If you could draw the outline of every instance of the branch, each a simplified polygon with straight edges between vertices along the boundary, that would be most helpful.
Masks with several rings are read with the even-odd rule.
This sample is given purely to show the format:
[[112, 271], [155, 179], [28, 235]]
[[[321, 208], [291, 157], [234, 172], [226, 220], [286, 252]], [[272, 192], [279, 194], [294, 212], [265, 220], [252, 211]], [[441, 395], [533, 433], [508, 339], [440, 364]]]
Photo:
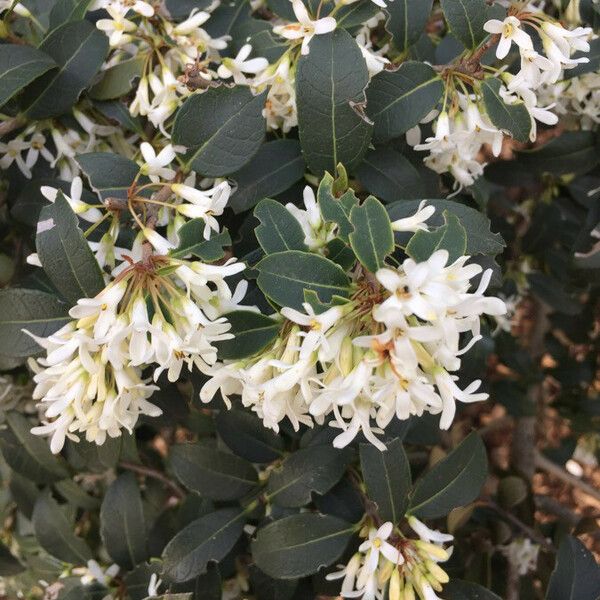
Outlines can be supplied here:
[[163, 473], [155, 469], [134, 463], [124, 461], [119, 463], [119, 467], [160, 481], [167, 487], [180, 499], [184, 498], [186, 494], [175, 482], [170, 479]]

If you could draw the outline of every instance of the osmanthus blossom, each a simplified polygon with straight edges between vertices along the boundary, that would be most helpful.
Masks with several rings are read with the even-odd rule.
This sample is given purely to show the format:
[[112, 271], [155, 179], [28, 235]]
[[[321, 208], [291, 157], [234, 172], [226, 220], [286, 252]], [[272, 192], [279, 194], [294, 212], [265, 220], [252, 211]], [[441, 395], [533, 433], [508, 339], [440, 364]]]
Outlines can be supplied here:
[[[484, 272], [477, 290], [470, 291], [471, 280], [483, 271], [478, 264], [467, 264], [469, 257], [462, 257], [449, 264], [447, 250], [438, 250], [426, 261], [418, 263], [409, 258], [398, 267], [384, 267], [375, 273], [376, 283], [355, 281], [355, 291], [350, 300], [317, 314], [308, 303], [300, 310], [284, 306], [279, 314], [287, 323], [283, 329], [287, 333], [258, 355], [243, 360], [216, 364], [208, 369], [209, 379], [200, 392], [201, 401], [209, 402], [218, 389], [227, 404], [231, 394], [240, 395], [242, 404], [256, 412], [266, 426], [278, 431], [280, 422], [287, 417], [296, 429], [300, 424], [327, 423], [341, 431], [333, 442], [336, 447], [345, 447], [360, 433], [379, 449], [386, 448], [377, 436], [395, 417], [401, 420], [427, 412], [441, 415], [440, 428], [448, 429], [454, 418], [457, 402], [474, 402], [486, 399], [488, 394], [478, 391], [481, 382], [475, 381], [462, 390], [453, 374], [461, 365], [461, 356], [480, 339], [480, 320], [483, 315], [502, 315], [506, 309], [502, 300], [483, 296], [492, 272]], [[422, 203], [415, 215], [396, 221], [393, 226], [400, 231], [418, 231], [427, 227], [425, 222], [434, 212]], [[314, 225], [319, 223], [318, 207], [307, 192], [307, 211], [293, 212]]]
[[96, 27], [107, 34], [109, 38], [110, 47], [118, 47], [130, 43], [133, 39], [132, 33], [136, 31], [138, 27], [136, 23], [129, 19], [125, 16], [128, 11], [128, 9], [112, 3], [105, 8], [111, 19], [99, 19], [96, 23]]
[[[233, 337], [228, 332], [230, 326], [223, 314], [215, 314], [215, 306], [226, 305], [234, 296], [224, 279], [243, 270], [244, 266], [233, 259], [222, 265], [205, 265], [197, 261], [172, 258], [164, 255], [153, 255], [128, 266], [94, 298], [82, 298], [70, 311], [72, 321], [47, 338], [32, 336], [46, 352], [42, 358], [30, 361], [36, 386], [33, 394], [45, 416], [43, 424], [31, 430], [35, 434], [51, 437], [51, 450], [56, 453], [62, 449], [66, 438], [77, 440], [80, 433], [89, 441], [102, 444], [107, 437], [118, 437], [123, 429], [131, 432], [141, 414], [157, 416], [162, 412], [148, 400], [158, 387], [141, 373], [151, 365], [155, 382], [164, 371], [170, 381], [177, 381], [184, 367], [205, 370], [217, 360], [216, 342]], [[203, 310], [211, 311], [211, 318]], [[147, 310], [152, 305], [152, 316]]]
[[453, 536], [429, 528], [414, 516], [408, 516], [407, 523], [420, 539], [414, 539], [406, 536], [390, 522], [384, 523], [377, 528], [371, 525], [364, 526], [360, 537], [367, 538], [359, 547], [346, 566], [339, 571], [326, 575], [329, 581], [342, 580], [340, 594], [341, 598], [360, 598], [364, 600], [382, 600], [387, 591], [388, 600], [413, 600], [418, 597], [424, 600], [441, 600], [437, 594], [450, 579], [447, 574], [438, 564], [447, 561], [451, 554], [452, 548], [446, 549], [445, 544], [453, 541]]
[[31, 13], [28, 8], [19, 2], [16, 3], [12, 0], [0, 0], [0, 13], [12, 8], [13, 11], [20, 16], [25, 17], [31, 17]]
[[247, 83], [246, 74], [258, 75], [268, 67], [269, 63], [265, 58], [260, 57], [249, 59], [249, 57], [252, 52], [252, 44], [245, 44], [240, 49], [235, 58], [224, 57], [222, 62], [217, 71], [220, 78], [225, 79], [233, 78], [235, 84], [242, 85]]
[[526, 32], [521, 29], [521, 21], [514, 16], [508, 16], [502, 21], [495, 19], [488, 20], [484, 25], [484, 30], [493, 34], [499, 34], [500, 38], [496, 50], [496, 58], [501, 59], [506, 57], [510, 50], [511, 44], [514, 43], [523, 50], [533, 50], [533, 43], [531, 38]]
[[293, 10], [298, 22], [284, 25], [278, 25], [273, 28], [274, 33], [291, 40], [302, 40], [301, 51], [303, 55], [309, 54], [309, 46], [310, 42], [314, 36], [328, 33], [334, 30], [337, 24], [335, 18], [331, 17], [325, 17], [313, 20], [310, 16], [303, 1], [304, 0], [291, 0]]

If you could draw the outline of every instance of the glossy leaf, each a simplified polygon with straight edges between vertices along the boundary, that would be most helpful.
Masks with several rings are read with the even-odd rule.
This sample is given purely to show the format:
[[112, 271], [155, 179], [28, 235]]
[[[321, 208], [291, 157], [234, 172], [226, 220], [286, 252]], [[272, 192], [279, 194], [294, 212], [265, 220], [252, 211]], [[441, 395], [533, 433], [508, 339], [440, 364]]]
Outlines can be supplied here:
[[134, 80], [141, 77], [147, 56], [142, 53], [133, 58], [122, 61], [110, 67], [102, 72], [102, 78], [88, 90], [91, 98], [102, 101], [116, 99], [128, 93], [132, 89]]
[[454, 36], [460, 40], [468, 49], [474, 49], [486, 38], [487, 34], [483, 28], [483, 26], [488, 19], [487, 6], [485, 0], [441, 0], [441, 5], [450, 29]]
[[515, 104], [507, 104], [498, 92], [502, 86], [500, 80], [492, 78], [488, 78], [483, 81], [481, 85], [485, 107], [488, 115], [493, 124], [500, 130], [509, 134], [518, 141], [523, 142], [528, 141], [531, 129], [531, 117], [529, 112], [524, 103], [520, 102]]
[[443, 214], [445, 222], [445, 224], [433, 231], [427, 231], [421, 230], [416, 232], [411, 238], [406, 248], [406, 253], [417, 262], [424, 262], [435, 252], [439, 250], [447, 250], [449, 255], [448, 264], [452, 264], [456, 260], [466, 254], [467, 242], [467, 234], [465, 229], [461, 224], [457, 216], [446, 210]]
[[445, 584], [441, 597], [445, 600], [501, 600], [499, 596], [479, 584], [467, 581], [463, 581], [453, 578], [449, 583]]
[[60, 191], [54, 203], [42, 209], [37, 229], [36, 244], [37, 254], [46, 273], [54, 285], [71, 304], [75, 304], [78, 299], [95, 297], [104, 287], [104, 280], [99, 266], [78, 225], [78, 219]]
[[198, 493], [203, 497], [215, 500], [233, 500], [238, 499], [249, 493], [257, 486], [258, 478], [256, 471], [250, 463], [239, 457], [208, 447], [190, 443], [176, 445], [171, 448], [170, 457], [170, 465], [177, 478], [189, 489]]
[[213, 262], [222, 259], [225, 255], [225, 248], [231, 245], [231, 237], [226, 229], [217, 234], [211, 231], [211, 237], [207, 241], [204, 237], [205, 221], [198, 217], [187, 222], [178, 230], [179, 243], [178, 247], [170, 252], [171, 256], [178, 258], [182, 258], [191, 255], [205, 262]]
[[423, 33], [431, 12], [433, 0], [395, 0], [387, 5], [386, 11], [389, 16], [387, 20], [386, 29], [392, 36], [395, 47], [402, 52], [406, 52], [410, 47], [417, 42]]
[[204, 176], [217, 177], [234, 173], [246, 164], [257, 152], [265, 136], [265, 121], [262, 114], [266, 93], [254, 96], [246, 86], [212, 88], [203, 93], [190, 96], [178, 111], [173, 127], [173, 143], [184, 146], [189, 150], [184, 159], [189, 166]]
[[296, 85], [299, 132], [303, 154], [310, 170], [319, 176], [325, 171], [334, 172], [340, 162], [351, 172], [359, 164], [366, 151], [371, 138], [371, 125], [360, 113], [360, 107], [365, 101], [364, 91], [369, 81], [366, 63], [355, 41], [349, 33], [341, 28], [329, 33], [315, 36], [311, 41], [309, 54], [301, 56], [297, 66]]
[[134, 162], [122, 156], [113, 153], [103, 152], [79, 154], [76, 159], [83, 172], [88, 178], [92, 189], [103, 199], [110, 197], [127, 199], [127, 192], [139, 171], [139, 166]]
[[485, 447], [477, 433], [472, 433], [465, 440], [443, 459], [437, 463], [416, 482], [411, 498], [409, 512], [420, 518], [434, 518], [445, 516], [454, 508], [465, 505], [477, 498], [479, 494], [487, 476], [487, 457]]
[[255, 217], [261, 222], [254, 230], [257, 239], [265, 253], [269, 254], [291, 250], [307, 250], [304, 240], [305, 235], [299, 222], [285, 206], [274, 200], [268, 198], [260, 201], [254, 212]]
[[294, 579], [311, 575], [317, 573], [320, 568], [333, 564], [343, 553], [353, 533], [354, 526], [338, 518], [310, 513], [302, 513], [278, 520], [260, 529], [252, 545], [252, 556], [258, 567], [267, 574], [276, 579]]

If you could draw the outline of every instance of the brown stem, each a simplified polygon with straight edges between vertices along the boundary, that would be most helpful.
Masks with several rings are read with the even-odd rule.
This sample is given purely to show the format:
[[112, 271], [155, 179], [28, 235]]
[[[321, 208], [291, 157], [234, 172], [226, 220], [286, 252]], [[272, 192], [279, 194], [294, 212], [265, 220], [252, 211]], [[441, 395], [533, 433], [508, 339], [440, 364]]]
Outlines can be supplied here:
[[123, 461], [118, 464], [122, 468], [160, 481], [174, 493], [174, 495], [181, 499], [186, 496], [185, 492], [173, 481], [170, 479], [163, 473], [155, 469], [134, 463]]
[[21, 116], [17, 116], [0, 123], [0, 137], [4, 136], [23, 125], [25, 121]]

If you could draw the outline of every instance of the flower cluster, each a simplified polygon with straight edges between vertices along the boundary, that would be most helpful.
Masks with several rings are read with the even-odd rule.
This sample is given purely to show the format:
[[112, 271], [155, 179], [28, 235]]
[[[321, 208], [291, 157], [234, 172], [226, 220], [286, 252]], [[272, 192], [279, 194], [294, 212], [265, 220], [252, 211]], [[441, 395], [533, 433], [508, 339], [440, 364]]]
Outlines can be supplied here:
[[418, 536], [417, 540], [405, 536], [388, 521], [378, 528], [366, 525], [361, 532], [362, 537], [367, 538], [360, 546], [349, 562], [341, 571], [328, 575], [326, 579], [333, 580], [342, 579], [341, 596], [345, 598], [362, 598], [362, 600], [382, 600], [385, 596], [391, 600], [414, 600], [417, 596], [425, 600], [440, 600], [436, 593], [442, 591], [442, 585], [449, 581], [449, 576], [438, 564], [449, 559], [452, 548], [446, 549], [443, 545], [453, 541], [453, 536], [429, 528], [414, 516], [409, 516], [407, 520], [410, 527]]
[[31, 431], [36, 434], [52, 436], [51, 450], [59, 453], [67, 437], [77, 441], [77, 433], [84, 433], [87, 440], [102, 444], [107, 436], [118, 437], [123, 427], [131, 432], [140, 414], [159, 416], [161, 410], [147, 400], [158, 388], [143, 371], [152, 366], [154, 382], [165, 371], [170, 381], [176, 381], [184, 366], [205, 370], [217, 360], [217, 352], [214, 343], [232, 337], [228, 332], [230, 325], [222, 315], [221, 306], [231, 302], [233, 296], [224, 278], [243, 270], [244, 265], [232, 260], [221, 266], [153, 254], [144, 260], [131, 264], [95, 298], [80, 300], [69, 312], [73, 320], [47, 338], [32, 336], [45, 350], [45, 357], [30, 361], [36, 385], [33, 398], [40, 401], [47, 422]]
[[[557, 84], [565, 71], [590, 60], [585, 56], [572, 56], [577, 51], [587, 52], [591, 49], [588, 40], [592, 33], [591, 28], [578, 27], [570, 31], [546, 14], [528, 9], [510, 8], [508, 16], [504, 20], [490, 19], [483, 28], [492, 35], [488, 43], [496, 46], [496, 58], [506, 59], [514, 43], [520, 55], [520, 70], [514, 75], [503, 69], [488, 68], [500, 82], [499, 94], [505, 104], [524, 106], [530, 115], [530, 140], [535, 141], [537, 134], [537, 121], [551, 126], [558, 122], [558, 116], [551, 111], [555, 103], [544, 106], [540, 101], [546, 87]], [[500, 155], [505, 133], [493, 124], [484, 104], [480, 81], [462, 70], [450, 68], [444, 73], [446, 90], [443, 107], [434, 125], [435, 134], [415, 146], [416, 150], [430, 152], [423, 162], [437, 173], [451, 173], [458, 187], [469, 186], [483, 173], [482, 147], [487, 146], [495, 157]], [[543, 53], [538, 52], [526, 27], [536, 32], [543, 46]]]
[[[227, 403], [230, 395], [239, 393], [243, 405], [254, 410], [268, 427], [278, 431], [279, 423], [286, 417], [297, 430], [300, 424], [328, 423], [342, 430], [333, 443], [337, 447], [347, 446], [359, 432], [380, 449], [386, 448], [375, 434], [381, 432], [395, 417], [401, 420], [427, 412], [441, 415], [440, 428], [447, 429], [453, 421], [457, 402], [474, 402], [486, 399], [488, 394], [477, 392], [481, 381], [476, 381], [461, 390], [452, 374], [460, 368], [462, 355], [480, 339], [480, 319], [483, 314], [500, 315], [506, 311], [504, 302], [497, 298], [486, 298], [484, 294], [492, 272], [484, 272], [475, 291], [469, 291], [472, 279], [482, 272], [480, 265], [469, 264], [466, 256], [450, 263], [447, 250], [438, 250], [427, 261], [419, 263], [408, 257], [398, 268], [382, 268], [371, 278], [365, 278], [360, 268], [355, 271], [354, 293], [350, 300], [318, 313], [306, 302], [303, 312], [290, 307], [281, 308], [280, 315], [285, 321], [282, 336], [263, 352], [249, 359], [219, 364], [210, 369], [211, 378], [201, 390], [201, 400], [209, 402], [219, 389]], [[324, 224], [311, 194], [307, 193], [307, 211], [293, 210], [305, 229], [308, 245], [317, 251], [322, 245]], [[413, 231], [424, 227], [434, 208], [422, 206], [416, 215], [393, 223], [397, 231]], [[471, 339], [461, 344], [462, 334], [468, 334]]]

